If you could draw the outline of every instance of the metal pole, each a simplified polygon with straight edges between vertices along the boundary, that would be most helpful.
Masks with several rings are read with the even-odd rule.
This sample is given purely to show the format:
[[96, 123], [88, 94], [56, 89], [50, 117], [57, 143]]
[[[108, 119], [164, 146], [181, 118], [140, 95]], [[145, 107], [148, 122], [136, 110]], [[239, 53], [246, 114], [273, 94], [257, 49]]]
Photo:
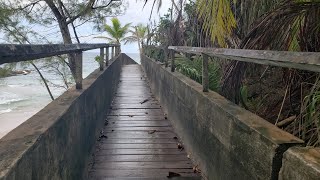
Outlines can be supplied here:
[[202, 64], [202, 78], [203, 92], [208, 92], [209, 90], [209, 79], [208, 66], [208, 62], [209, 56], [205, 54], [202, 54], [203, 59]]
[[109, 47], [106, 47], [106, 66], [108, 66], [109, 58]]
[[104, 67], [104, 48], [100, 48], [100, 60], [99, 64], [100, 66], [100, 71], [103, 71]]
[[76, 52], [75, 55], [76, 62], [75, 63], [75, 75], [76, 89], [82, 89], [82, 62], [83, 56], [82, 51], [78, 51], [80, 52]]

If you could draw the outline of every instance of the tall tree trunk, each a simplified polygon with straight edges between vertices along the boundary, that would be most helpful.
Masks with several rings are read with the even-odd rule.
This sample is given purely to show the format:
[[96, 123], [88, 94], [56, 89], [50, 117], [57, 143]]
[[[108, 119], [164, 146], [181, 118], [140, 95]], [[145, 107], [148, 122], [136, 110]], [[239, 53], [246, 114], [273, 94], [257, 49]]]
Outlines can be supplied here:
[[[50, 8], [54, 15], [57, 19], [64, 44], [72, 44], [72, 41], [70, 31], [68, 25], [66, 21], [67, 17], [63, 16], [59, 11], [59, 10], [56, 6], [52, 0], [45, 0], [45, 1]], [[74, 54], [70, 54], [68, 55], [69, 65], [70, 69], [73, 76], [75, 79], [75, 68], [76, 70], [75, 63], [75, 56]]]

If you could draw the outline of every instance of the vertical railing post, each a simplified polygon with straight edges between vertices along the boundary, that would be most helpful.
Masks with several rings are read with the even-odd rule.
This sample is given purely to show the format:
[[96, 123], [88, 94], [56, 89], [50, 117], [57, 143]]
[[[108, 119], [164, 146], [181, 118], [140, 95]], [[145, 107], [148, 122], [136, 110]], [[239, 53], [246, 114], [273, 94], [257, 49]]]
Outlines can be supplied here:
[[112, 46], [111, 53], [111, 58], [114, 58], [115, 54], [114, 55], [115, 48], [116, 47]]
[[106, 47], [106, 66], [108, 66], [109, 60], [109, 47]]
[[120, 45], [116, 47], [116, 56], [120, 55]]
[[100, 48], [100, 60], [99, 64], [100, 66], [100, 71], [103, 71], [104, 67], [104, 48]]
[[169, 53], [170, 53], [171, 63], [171, 72], [174, 72], [175, 70], [175, 51], [174, 50], [170, 50]]
[[208, 66], [208, 62], [209, 56], [205, 54], [202, 54], [203, 59], [202, 64], [202, 78], [203, 92], [208, 92], [209, 90], [209, 77]]
[[165, 47], [164, 48], [164, 52], [165, 60], [164, 58], [165, 62], [165, 67], [168, 67], [169, 56], [171, 55], [169, 55], [168, 46], [167, 46]]
[[82, 51], [79, 51], [75, 53], [75, 60], [76, 58], [75, 65], [75, 75], [76, 89], [82, 89], [82, 66], [83, 56]]

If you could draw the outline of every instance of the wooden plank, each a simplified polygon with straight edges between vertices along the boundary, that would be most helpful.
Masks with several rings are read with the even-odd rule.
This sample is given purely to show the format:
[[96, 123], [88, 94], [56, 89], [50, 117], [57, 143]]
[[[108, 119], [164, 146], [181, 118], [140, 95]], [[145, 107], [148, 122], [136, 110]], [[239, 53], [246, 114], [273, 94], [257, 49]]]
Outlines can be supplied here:
[[167, 120], [163, 117], [165, 116], [131, 116], [133, 117], [129, 116], [108, 116], [107, 119], [108, 120], [110, 121], [115, 120], [120, 123], [120, 121], [160, 121]]
[[[100, 156], [117, 155], [180, 155], [182, 154], [180, 150], [178, 149], [109, 149], [107, 150], [100, 150], [97, 152], [96, 152], [95, 156]], [[186, 157], [186, 154], [185, 155]]]
[[92, 178], [99, 178], [115, 177], [117, 178], [128, 177], [132, 178], [137, 177], [141, 178], [142, 177], [154, 178], [155, 177], [164, 177], [168, 176], [169, 172], [174, 172], [178, 173], [182, 176], [198, 176], [198, 174], [194, 173], [192, 169], [158, 169], [138, 170], [106, 170], [96, 169], [98, 170], [93, 170], [89, 172], [89, 176]]
[[176, 161], [174, 162], [169, 163], [167, 162], [107, 162], [95, 163], [94, 165], [94, 169], [109, 169], [122, 170], [129, 169], [127, 170], [140, 169], [174, 169], [172, 168], [181, 169], [188, 169], [193, 168], [192, 163], [189, 161]]
[[178, 140], [176, 139], [170, 138], [164, 139], [166, 138], [160, 139], [148, 139], [144, 138], [126, 139], [120, 138], [118, 139], [114, 138], [112, 139], [107, 139], [103, 142], [106, 144], [177, 144], [178, 142]]
[[162, 113], [162, 110], [160, 109], [119, 109], [115, 110], [112, 110], [112, 112], [117, 114], [120, 113], [142, 113], [149, 112], [150, 114], [155, 113], [160, 113], [158, 112]]
[[168, 131], [173, 132], [173, 128], [170, 126], [165, 127], [153, 126], [136, 126], [138, 127], [133, 126], [125, 127], [121, 126], [117, 127], [111, 126], [107, 126], [104, 130], [105, 132], [109, 132], [126, 131], [145, 131], [150, 132], [155, 131], [160, 132], [164, 132]]
[[184, 155], [95, 155], [96, 159], [95, 162], [109, 162], [107, 161], [114, 162], [161, 162], [165, 161], [166, 162], [170, 162], [181, 161], [186, 160], [187, 156], [183, 154]]
[[170, 132], [156, 132], [152, 134], [150, 134], [147, 132], [135, 132], [127, 131], [125, 132], [119, 132], [105, 133], [105, 135], [109, 138], [142, 138], [172, 138], [176, 136], [174, 133]]
[[139, 179], [158, 179], [167, 178], [169, 171], [180, 172], [183, 178], [190, 177], [193, 179], [200, 175], [193, 173], [191, 161], [188, 159], [186, 151], [178, 149], [179, 141], [170, 123], [167, 119], [158, 102], [151, 93], [146, 81], [140, 78], [142, 75], [140, 66], [123, 66], [122, 77], [123, 81], [119, 82], [118, 90], [112, 103], [109, 109], [111, 111], [106, 119], [106, 123], [103, 129], [104, 138], [100, 138], [96, 145], [95, 152], [93, 156], [94, 162], [91, 163], [91, 169], [89, 174], [92, 179], [124, 179], [128, 178]]
[[[170, 143], [164, 144], [141, 144], [137, 143], [131, 144], [113, 144], [101, 143], [103, 144], [99, 144], [99, 148], [102, 149], [178, 149], [177, 144]], [[106, 140], [102, 142], [108, 142], [109, 139]]]
[[106, 127], [171, 127], [171, 125], [169, 121], [163, 120], [161, 121], [108, 121], [108, 126]]

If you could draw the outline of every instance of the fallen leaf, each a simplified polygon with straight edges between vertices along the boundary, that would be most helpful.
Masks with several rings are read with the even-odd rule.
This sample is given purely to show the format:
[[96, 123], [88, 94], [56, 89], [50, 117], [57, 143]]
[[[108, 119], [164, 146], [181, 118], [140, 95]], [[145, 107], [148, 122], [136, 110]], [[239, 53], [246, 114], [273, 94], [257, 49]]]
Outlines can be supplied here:
[[201, 171], [198, 167], [198, 165], [194, 166], [193, 169], [194, 173], [201, 173]]
[[169, 176], [168, 174], [167, 178], [179, 177], [182, 176], [178, 173], [173, 172], [169, 172]]
[[147, 134], [152, 134], [156, 132], [156, 130], [152, 130], [147, 132], [149, 133]]
[[103, 134], [104, 135], [100, 135], [98, 139], [98, 141], [100, 141], [104, 138], [109, 138], [107, 136]]
[[180, 149], [182, 151], [184, 148], [182, 144], [180, 143], [178, 143], [178, 149]]
[[139, 103], [142, 104], [143, 104], [149, 101], [149, 99], [146, 99], [141, 102]]

